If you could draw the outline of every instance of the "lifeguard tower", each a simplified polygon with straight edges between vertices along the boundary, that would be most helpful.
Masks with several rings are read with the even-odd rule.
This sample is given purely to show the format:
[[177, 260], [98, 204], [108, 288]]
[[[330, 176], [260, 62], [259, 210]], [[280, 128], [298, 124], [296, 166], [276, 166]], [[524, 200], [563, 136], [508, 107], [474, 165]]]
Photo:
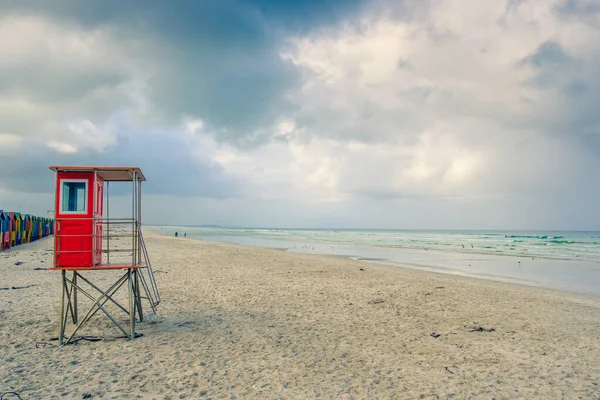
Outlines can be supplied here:
[[[55, 229], [53, 270], [62, 272], [59, 338], [60, 344], [68, 344], [84, 324], [90, 320], [98, 311], [102, 311], [127, 338], [134, 339], [136, 315], [143, 322], [142, 300], [147, 300], [155, 313], [160, 297], [141, 231], [141, 184], [146, 180], [139, 167], [76, 166], [50, 166], [56, 176], [55, 199]], [[110, 218], [109, 184], [114, 182], [131, 183], [131, 217]], [[86, 314], [80, 320], [78, 313], [78, 293], [92, 303]], [[101, 276], [111, 285], [105, 290], [100, 288], [100, 283], [95, 279]], [[123, 319], [114, 315], [115, 311], [123, 311], [128, 317], [128, 330]], [[65, 333], [70, 315], [74, 328], [68, 337]], [[118, 291], [124, 285], [127, 289], [126, 306], [121, 305], [125, 299], [123, 291]], [[118, 278], [114, 282], [114, 272]]]

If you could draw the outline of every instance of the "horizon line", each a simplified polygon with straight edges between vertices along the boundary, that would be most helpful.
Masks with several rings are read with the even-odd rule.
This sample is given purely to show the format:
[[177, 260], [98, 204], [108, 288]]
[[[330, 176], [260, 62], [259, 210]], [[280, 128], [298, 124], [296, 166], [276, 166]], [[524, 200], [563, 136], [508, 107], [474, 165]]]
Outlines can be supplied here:
[[163, 227], [176, 227], [199, 228], [213, 228], [236, 229], [258, 229], [281, 230], [318, 230], [331, 231], [335, 230], [346, 231], [454, 231], [491, 232], [596, 232], [600, 233], [600, 230], [574, 229], [493, 229], [495, 228], [485, 229], [479, 228], [473, 229], [439, 228], [341, 228], [329, 227], [325, 228], [309, 227], [302, 228], [294, 227], [278, 227], [256, 226], [247, 226], [208, 224], [187, 225], [189, 224], [143, 224], [148, 226]]

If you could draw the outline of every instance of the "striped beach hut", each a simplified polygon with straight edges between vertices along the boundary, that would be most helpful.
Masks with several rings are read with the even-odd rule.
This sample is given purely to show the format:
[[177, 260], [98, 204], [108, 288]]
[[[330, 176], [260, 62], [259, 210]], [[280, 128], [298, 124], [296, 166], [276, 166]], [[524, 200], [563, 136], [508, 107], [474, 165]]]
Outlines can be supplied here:
[[56, 223], [54, 218], [48, 218], [47, 221], [47, 235], [52, 235], [55, 233], [55, 229]]
[[16, 213], [14, 212], [10, 212], [8, 213], [9, 217], [8, 221], [9, 241], [9, 247], [12, 247], [16, 245], [16, 233], [17, 235], [16, 228]]
[[31, 225], [31, 218], [29, 214], [23, 214], [21, 215], [22, 219], [22, 243], [29, 243], [30, 241]]
[[6, 249], [10, 243], [8, 229], [8, 218], [7, 214], [5, 214], [3, 210], [0, 210], [0, 251], [2, 251]]
[[1, 236], [0, 240], [2, 244], [2, 248], [5, 250], [10, 248], [11, 240], [11, 218], [9, 213], [5, 211], [4, 210], [2, 219], [0, 223], [2, 223], [3, 229], [2, 238]]
[[22, 223], [21, 230], [22, 234], [21, 235], [22, 240], [22, 244], [27, 243], [29, 238], [28, 238], [30, 223], [28, 214], [21, 214]]
[[30, 242], [35, 240], [35, 237], [33, 236], [33, 232], [35, 221], [35, 217], [31, 215], [29, 217], [28, 240]]
[[42, 238], [47, 236], [49, 235], [49, 231], [47, 222], [47, 218], [42, 217], [38, 217], [38, 230], [39, 230], [38, 234], [38, 238]]
[[35, 216], [30, 215], [28, 240], [31, 242], [36, 240], [36, 238], [34, 235], [34, 233], [36, 218]]
[[36, 216], [32, 217], [32, 241], [40, 239], [42, 236], [41, 222], [41, 218]]
[[37, 217], [35, 216], [30, 216], [30, 235], [29, 239], [31, 243], [37, 239], [36, 235], [37, 231], [37, 226], [36, 228], [37, 222]]
[[16, 241], [16, 245], [20, 245], [22, 242], [23, 222], [22, 216], [20, 212], [15, 212]]

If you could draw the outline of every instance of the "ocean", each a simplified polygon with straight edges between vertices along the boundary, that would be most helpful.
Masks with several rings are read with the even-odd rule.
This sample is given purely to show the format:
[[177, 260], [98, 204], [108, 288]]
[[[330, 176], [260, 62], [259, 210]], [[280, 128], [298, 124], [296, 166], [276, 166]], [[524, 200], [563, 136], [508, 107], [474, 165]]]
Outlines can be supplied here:
[[241, 245], [276, 248], [288, 251], [342, 256], [358, 260], [438, 272], [591, 294], [600, 295], [600, 232], [548, 231], [437, 231], [415, 230], [356, 230], [233, 228], [211, 227], [162, 227], [157, 227], [162, 234], [172, 235], [177, 232], [188, 237], [207, 241], [237, 243]]

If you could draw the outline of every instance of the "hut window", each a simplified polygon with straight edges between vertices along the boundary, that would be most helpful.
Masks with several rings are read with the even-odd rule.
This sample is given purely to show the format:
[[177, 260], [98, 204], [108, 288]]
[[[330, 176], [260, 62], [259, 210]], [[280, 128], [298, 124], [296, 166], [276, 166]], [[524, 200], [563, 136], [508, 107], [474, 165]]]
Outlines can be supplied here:
[[63, 180], [61, 191], [61, 211], [69, 213], [87, 213], [87, 180]]

